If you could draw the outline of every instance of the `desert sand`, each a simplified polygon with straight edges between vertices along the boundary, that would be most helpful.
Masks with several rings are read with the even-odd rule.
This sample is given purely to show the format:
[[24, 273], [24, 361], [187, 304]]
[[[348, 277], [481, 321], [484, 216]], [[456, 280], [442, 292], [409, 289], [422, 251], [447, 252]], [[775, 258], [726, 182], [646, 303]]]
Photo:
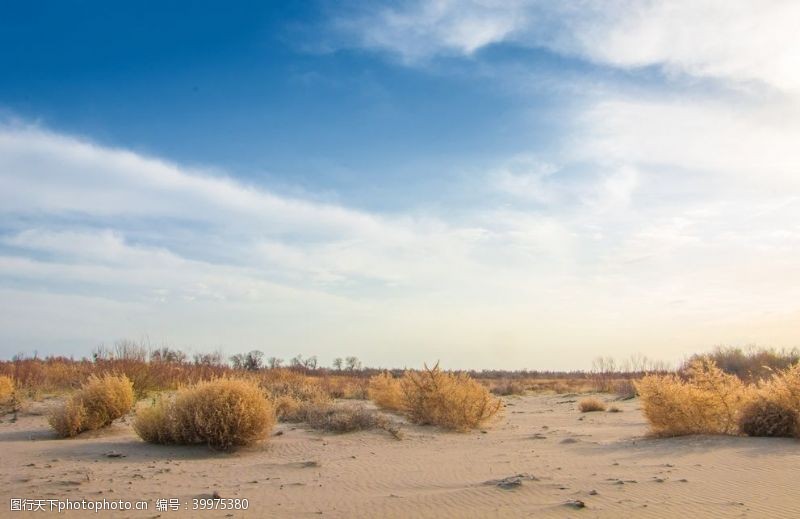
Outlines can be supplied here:
[[[126, 417], [105, 430], [86, 433], [74, 439], [56, 439], [42, 414], [46, 403], [34, 405], [14, 423], [6, 415], [0, 424], [0, 477], [3, 517], [40, 517], [57, 513], [9, 511], [11, 498], [148, 500], [149, 511], [65, 513], [67, 517], [592, 517], [694, 518], [699, 517], [800, 517], [800, 441], [789, 439], [699, 436], [665, 439], [646, 438], [647, 427], [636, 400], [615, 403], [623, 412], [578, 413], [576, 395], [529, 395], [509, 397], [503, 414], [481, 430], [463, 434], [401, 423], [404, 436], [400, 441], [382, 430], [343, 434], [319, 433], [294, 424], [278, 424], [267, 443], [229, 453], [211, 451], [207, 448], [148, 445], [137, 438]], [[214, 492], [224, 498], [248, 499], [249, 511], [191, 511], [192, 499], [211, 497]], [[156, 511], [156, 499], [180, 499], [179, 511]]]

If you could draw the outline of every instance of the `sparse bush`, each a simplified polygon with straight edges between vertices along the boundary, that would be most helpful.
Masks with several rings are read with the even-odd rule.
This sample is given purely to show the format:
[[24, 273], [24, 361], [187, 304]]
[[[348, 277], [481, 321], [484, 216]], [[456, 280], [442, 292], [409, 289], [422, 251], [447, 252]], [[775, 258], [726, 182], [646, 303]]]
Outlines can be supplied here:
[[612, 413], [618, 413], [623, 411], [618, 407], [614, 405], [613, 405], [608, 408], [607, 412]]
[[403, 411], [404, 406], [400, 380], [395, 378], [388, 371], [369, 378], [369, 384], [368, 393], [369, 397], [375, 404], [381, 408], [394, 411]]
[[49, 423], [58, 434], [63, 437], [70, 437], [87, 430], [94, 430], [110, 425], [113, 421], [129, 412], [132, 408], [135, 401], [132, 382], [125, 376], [106, 375], [102, 377], [91, 376], [79, 391], [65, 401], [63, 405], [53, 410], [49, 417]]
[[637, 396], [635, 384], [633, 380], [629, 379], [622, 379], [613, 382], [611, 386], [612, 393], [614, 393], [618, 399], [625, 400], [633, 399]]
[[673, 436], [691, 434], [735, 434], [738, 430], [738, 416], [742, 407], [753, 398], [754, 388], [746, 385], [736, 376], [724, 373], [710, 359], [698, 359], [688, 368], [686, 381], [674, 375], [648, 375], [635, 384], [641, 398], [643, 411], [650, 424], [652, 433], [661, 436]]
[[741, 432], [749, 436], [782, 437], [796, 437], [798, 433], [798, 412], [793, 408], [774, 400], [762, 396], [745, 405], [740, 414], [739, 425]]
[[388, 432], [400, 439], [400, 432], [387, 418], [376, 411], [359, 404], [305, 404], [295, 415], [300, 421], [304, 422], [312, 428], [329, 432], [342, 433], [365, 430], [380, 429]]
[[143, 440], [154, 443], [175, 444], [205, 444], [213, 448], [224, 449], [251, 444], [266, 437], [274, 424], [274, 409], [255, 381], [241, 379], [219, 378], [179, 390], [172, 400], [162, 396], [152, 407], [139, 410], [133, 427]]
[[492, 396], [485, 387], [465, 374], [446, 373], [440, 370], [438, 364], [432, 368], [427, 368], [419, 372], [407, 371], [400, 383], [403, 397], [403, 409], [408, 418], [414, 423], [438, 425], [448, 429], [464, 431], [474, 428], [493, 416], [500, 410], [501, 402]]
[[591, 412], [606, 411], [606, 405], [603, 401], [598, 398], [594, 397], [589, 397], [581, 400], [578, 405], [580, 412], [584, 413]]
[[526, 388], [522, 382], [511, 379], [505, 379], [499, 381], [493, 385], [490, 390], [493, 394], [500, 396], [521, 395], [525, 394]]

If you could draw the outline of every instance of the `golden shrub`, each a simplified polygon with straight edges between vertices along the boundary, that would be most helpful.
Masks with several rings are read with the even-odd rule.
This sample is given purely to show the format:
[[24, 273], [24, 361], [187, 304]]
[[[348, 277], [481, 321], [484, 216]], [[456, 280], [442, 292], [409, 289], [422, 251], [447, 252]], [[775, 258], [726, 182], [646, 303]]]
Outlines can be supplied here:
[[771, 398], [762, 396], [745, 405], [740, 414], [739, 425], [741, 432], [749, 436], [776, 437], [797, 437], [799, 413], [793, 408]]
[[135, 419], [133, 425], [135, 432], [145, 441], [151, 443], [165, 444], [176, 443], [175, 439], [175, 432], [179, 429], [174, 422], [173, 403], [170, 399], [162, 395], [154, 399], [151, 405], [137, 409]]
[[653, 434], [661, 436], [673, 436], [691, 434], [736, 434], [738, 430], [738, 416], [743, 406], [753, 399], [755, 388], [744, 384], [735, 376], [724, 373], [710, 359], [699, 359], [691, 364], [688, 370], [688, 379], [684, 380], [674, 375], [647, 375], [635, 384], [642, 401], [642, 409], [649, 423]]
[[761, 392], [763, 395], [767, 395], [770, 400], [784, 407], [792, 408], [800, 415], [800, 364], [795, 364], [787, 369], [774, 375], [768, 382], [762, 385]]
[[48, 417], [48, 421], [50, 425], [60, 437], [72, 437], [87, 429], [82, 427], [83, 422], [86, 415], [86, 411], [79, 399], [69, 398], [63, 405], [52, 410]]
[[369, 378], [368, 394], [369, 398], [379, 407], [385, 409], [395, 411], [403, 411], [404, 407], [403, 393], [401, 389], [401, 382], [389, 373], [385, 372]]
[[116, 376], [107, 374], [101, 377], [92, 376], [82, 385], [81, 389], [68, 398], [61, 406], [54, 409], [49, 416], [49, 423], [58, 434], [63, 437], [74, 436], [81, 432], [88, 430], [95, 430], [110, 425], [114, 420], [123, 416], [132, 409], [134, 402], [134, 395], [132, 383], [125, 375]]
[[11, 403], [12, 401], [15, 389], [15, 386], [12, 378], [4, 375], [0, 375], [0, 405], [6, 405]]
[[598, 398], [594, 397], [589, 397], [581, 400], [578, 404], [579, 409], [581, 413], [591, 412], [606, 411], [606, 405], [603, 401]]
[[251, 444], [265, 438], [274, 425], [275, 418], [272, 404], [264, 395], [257, 383], [251, 380], [227, 378], [219, 378], [180, 389], [172, 399], [162, 397], [150, 407], [139, 411], [133, 427], [142, 439], [149, 442], [171, 444], [206, 444], [213, 448], [224, 449]]
[[490, 394], [487, 388], [465, 374], [446, 373], [440, 370], [437, 363], [432, 369], [425, 366], [424, 370], [418, 372], [408, 371], [400, 382], [404, 412], [413, 423], [438, 425], [445, 428], [460, 431], [466, 431], [476, 427], [493, 416], [500, 410], [501, 402]]

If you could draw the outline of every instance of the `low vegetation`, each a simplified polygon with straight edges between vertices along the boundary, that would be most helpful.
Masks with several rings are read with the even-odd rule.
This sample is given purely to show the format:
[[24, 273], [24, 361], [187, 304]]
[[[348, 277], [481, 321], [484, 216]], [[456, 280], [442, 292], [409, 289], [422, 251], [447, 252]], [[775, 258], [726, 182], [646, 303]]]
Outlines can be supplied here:
[[66, 399], [64, 403], [52, 410], [48, 418], [49, 423], [60, 437], [71, 437], [88, 430], [95, 430], [109, 425], [115, 420], [130, 412], [135, 402], [133, 386], [130, 380], [124, 375], [115, 376], [107, 374], [101, 377], [91, 376], [78, 391]]
[[502, 379], [489, 384], [488, 386], [491, 392], [496, 395], [500, 396], [523, 395], [526, 391], [526, 386], [523, 381], [511, 379]]
[[769, 398], [759, 397], [744, 406], [739, 417], [739, 427], [742, 433], [749, 436], [770, 437], [798, 437], [798, 412], [791, 407]]
[[205, 444], [213, 448], [224, 449], [252, 444], [265, 438], [273, 427], [275, 419], [273, 406], [255, 380], [221, 378], [202, 382], [178, 390], [174, 397], [163, 396], [157, 399], [152, 406], [139, 409], [133, 426], [138, 435], [147, 442], [166, 444]]
[[15, 387], [13, 379], [11, 377], [5, 376], [0, 375], [0, 406], [10, 405], [15, 391]]
[[723, 347], [718, 347], [709, 353], [695, 355], [688, 359], [678, 372], [685, 374], [697, 360], [710, 360], [724, 373], [734, 375], [741, 380], [747, 382], [755, 382], [768, 380], [772, 378], [774, 374], [783, 371], [800, 362], [800, 350], [795, 349], [785, 350], [770, 348], [761, 348], [751, 347], [747, 348]]
[[368, 408], [362, 404], [319, 404], [309, 403], [301, 406], [293, 416], [296, 421], [305, 423], [311, 428], [328, 432], [343, 433], [376, 429], [387, 431], [396, 438], [401, 439], [401, 434], [398, 428], [385, 416], [373, 409]]
[[689, 434], [744, 434], [752, 436], [797, 436], [800, 431], [798, 420], [800, 413], [800, 365], [796, 364], [780, 371], [772, 371], [769, 379], [757, 380], [749, 376], [744, 380], [721, 369], [712, 357], [699, 357], [681, 371], [683, 375], [648, 376], [637, 383], [637, 388], [642, 400], [643, 411], [650, 424], [652, 433], [661, 436], [673, 436]]
[[380, 408], [392, 411], [403, 412], [405, 408], [403, 394], [400, 381], [389, 373], [385, 372], [370, 378], [368, 388], [368, 397]]
[[327, 404], [331, 402], [332, 398], [322, 385], [319, 379], [306, 376], [300, 373], [285, 369], [274, 369], [262, 373], [257, 378], [259, 386], [272, 401], [274, 405], [277, 418], [282, 421], [295, 422], [303, 421], [298, 413], [302, 413], [302, 408], [309, 404]]
[[592, 412], [598, 412], [606, 410], [606, 404], [600, 399], [596, 397], [589, 397], [581, 400], [578, 404], [579, 409], [581, 413]]
[[432, 368], [426, 367], [420, 371], [406, 371], [402, 378], [396, 379], [386, 372], [371, 378], [369, 386], [369, 396], [381, 408], [402, 413], [413, 423], [424, 425], [437, 425], [447, 429], [465, 431], [475, 428], [495, 415], [501, 408], [502, 402], [494, 397], [485, 386], [464, 373], [450, 373], [442, 371], [437, 364]]
[[16, 413], [21, 407], [20, 395], [17, 390], [13, 379], [8, 376], [0, 375], [0, 415], [3, 415], [7, 413], [15, 413], [14, 419], [16, 419]]

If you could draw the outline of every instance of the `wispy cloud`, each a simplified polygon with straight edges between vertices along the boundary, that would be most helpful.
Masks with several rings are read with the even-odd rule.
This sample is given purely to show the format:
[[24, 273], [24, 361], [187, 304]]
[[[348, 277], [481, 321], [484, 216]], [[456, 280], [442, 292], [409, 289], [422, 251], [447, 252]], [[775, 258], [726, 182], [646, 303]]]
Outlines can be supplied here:
[[797, 21], [800, 17], [800, 5], [790, 0], [755, 2], [744, 0], [683, 0], [668, 2], [648, 0], [582, 0], [574, 2], [554, 2], [546, 0], [522, 0], [507, 2], [464, 0], [446, 0], [428, 2], [413, 0], [390, 5], [374, 3], [364, 10], [334, 19], [333, 28], [339, 31], [340, 45], [355, 45], [394, 53], [410, 64], [443, 55], [470, 55], [490, 45], [504, 43], [522, 46], [543, 48], [615, 67], [634, 68], [658, 66], [669, 72], [745, 83], [756, 82], [784, 91], [796, 91], [800, 86], [800, 45], [795, 37]]

